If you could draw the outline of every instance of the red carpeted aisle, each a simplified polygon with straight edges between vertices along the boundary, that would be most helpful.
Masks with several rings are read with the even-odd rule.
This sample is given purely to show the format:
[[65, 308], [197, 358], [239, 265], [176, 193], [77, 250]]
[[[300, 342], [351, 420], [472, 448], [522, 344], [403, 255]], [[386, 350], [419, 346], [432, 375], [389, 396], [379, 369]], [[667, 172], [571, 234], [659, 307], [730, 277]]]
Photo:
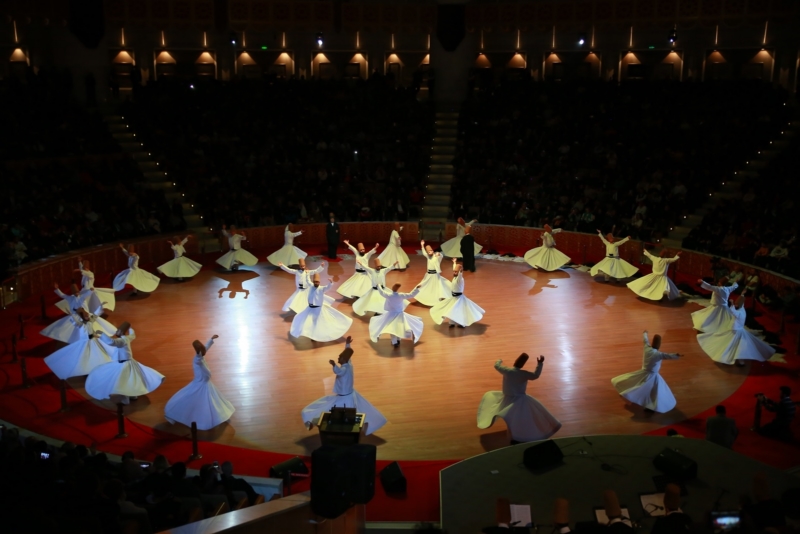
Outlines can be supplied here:
[[[26, 429], [60, 440], [86, 444], [96, 443], [99, 450], [119, 455], [128, 450], [133, 451], [138, 459], [151, 459], [157, 454], [163, 454], [172, 462], [184, 460], [191, 454], [191, 440], [126, 421], [127, 438], [116, 439], [117, 423], [115, 414], [95, 404], [68, 388], [67, 393], [70, 410], [64, 413], [59, 412], [60, 404], [59, 382], [43, 362], [43, 358], [56, 349], [56, 343], [39, 335], [38, 331], [62, 313], [52, 306], [56, 299], [55, 295], [45, 295], [49, 319], [42, 320], [38, 296], [0, 311], [0, 418]], [[779, 385], [788, 385], [796, 392], [795, 399], [800, 398], [800, 362], [796, 354], [798, 323], [787, 323], [781, 339], [788, 352], [785, 363], [753, 364], [748, 377], [740, 389], [725, 402], [729, 415], [737, 420], [740, 431], [734, 450], [776, 467], [787, 468], [798, 464], [800, 445], [797, 440], [787, 443], [764, 439], [749, 430], [753, 419], [755, 393], [762, 392], [775, 399]], [[375, 497], [367, 507], [367, 521], [435, 521], [439, 519], [439, 471], [459, 460], [403, 461], [400, 465], [408, 481], [408, 491], [405, 497], [387, 496], [377, 482]], [[270, 466], [290, 458], [285, 454], [252, 450], [201, 441], [200, 448], [204, 458], [189, 464], [198, 469], [203, 463], [234, 459], [237, 473], [267, 477]], [[714, 414], [711, 409], [672, 427], [688, 438], [704, 438], [705, 418]], [[12, 363], [11, 336], [19, 333], [19, 318], [24, 319], [27, 338], [18, 340], [17, 351], [26, 361], [30, 387], [23, 389], [20, 363]], [[758, 304], [756, 309], [764, 314], [757, 319], [769, 330], [775, 332], [779, 327], [777, 316]], [[292, 493], [309, 489], [309, 479], [298, 479], [292, 486]], [[209, 254], [199, 260], [211, 269], [218, 254]], [[307, 246], [306, 250], [312, 255], [319, 254], [324, 247]], [[377, 466], [378, 472], [390, 462], [379, 461]], [[98, 286], [105, 286], [109, 280], [98, 280]], [[664, 428], [651, 434], [664, 435]], [[404, 247], [410, 255], [416, 248]], [[259, 259], [266, 255], [259, 251]], [[146, 270], [153, 266], [143, 265]]]

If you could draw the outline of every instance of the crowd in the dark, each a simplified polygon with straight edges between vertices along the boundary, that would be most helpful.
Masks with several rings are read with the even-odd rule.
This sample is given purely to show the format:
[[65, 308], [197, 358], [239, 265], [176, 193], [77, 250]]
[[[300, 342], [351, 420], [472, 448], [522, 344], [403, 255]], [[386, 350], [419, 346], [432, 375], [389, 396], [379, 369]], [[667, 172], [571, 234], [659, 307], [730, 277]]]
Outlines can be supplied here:
[[428, 163], [433, 123], [429, 107], [417, 101], [414, 90], [398, 87], [376, 74], [370, 79], [358, 81], [248, 80], [225, 84], [212, 81], [202, 83], [170, 80], [148, 83], [136, 98], [120, 106], [120, 111], [175, 181], [197, 207], [211, 227], [232, 223], [242, 227], [326, 220], [331, 211], [342, 221], [407, 220], [413, 204], [419, 204]]
[[452, 216], [493, 224], [536, 226], [549, 225], [588, 233], [600, 229], [651, 241], [664, 237], [681, 218], [703, 204], [714, 189], [760, 147], [764, 147], [786, 122], [785, 92], [759, 82], [714, 83], [578, 82], [551, 84], [511, 80], [477, 93], [461, 109], [459, 147], [455, 163], [456, 174], [452, 189]]
[[255, 504], [264, 500], [246, 480], [234, 476], [232, 463], [204, 464], [197, 475], [187, 476], [187, 466], [181, 462], [172, 464], [161, 454], [148, 461], [135, 460], [133, 452], [126, 452], [119, 461], [111, 461], [106, 454], [80, 444], [65, 442], [56, 447], [31, 436], [22, 438], [16, 428], [3, 428], [0, 443], [0, 510], [3, 532], [41, 534], [148, 534], [169, 529], [221, 513]]

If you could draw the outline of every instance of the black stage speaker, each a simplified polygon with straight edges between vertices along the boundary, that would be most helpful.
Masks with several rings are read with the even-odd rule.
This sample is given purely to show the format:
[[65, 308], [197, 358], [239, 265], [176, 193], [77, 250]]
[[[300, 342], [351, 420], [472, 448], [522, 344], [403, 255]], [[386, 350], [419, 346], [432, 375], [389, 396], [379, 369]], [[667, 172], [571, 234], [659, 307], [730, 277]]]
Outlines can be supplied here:
[[307, 475], [309, 472], [308, 468], [299, 457], [295, 457], [279, 464], [277, 464], [271, 467], [269, 473], [270, 477], [275, 478], [286, 479], [287, 476], [292, 475]]
[[398, 463], [394, 462], [385, 467], [380, 473], [380, 479], [385, 492], [388, 493], [405, 493], [407, 489], [407, 481]]
[[697, 474], [697, 462], [670, 448], [666, 448], [653, 459], [653, 463], [656, 468], [673, 478], [684, 481], [696, 479]]
[[563, 458], [563, 454], [557, 444], [552, 440], [548, 440], [525, 449], [523, 460], [524, 464], [527, 468], [535, 471], [548, 469], [561, 463]]
[[341, 516], [353, 503], [366, 504], [373, 498], [376, 472], [376, 446], [359, 444], [348, 446], [337, 446], [325, 445], [314, 451], [312, 455], [311, 505], [315, 514], [331, 519]]
[[376, 445], [357, 444], [346, 447], [350, 472], [352, 477], [351, 481], [350, 496], [353, 503], [360, 504], [366, 504], [371, 501], [374, 496], [376, 473]]

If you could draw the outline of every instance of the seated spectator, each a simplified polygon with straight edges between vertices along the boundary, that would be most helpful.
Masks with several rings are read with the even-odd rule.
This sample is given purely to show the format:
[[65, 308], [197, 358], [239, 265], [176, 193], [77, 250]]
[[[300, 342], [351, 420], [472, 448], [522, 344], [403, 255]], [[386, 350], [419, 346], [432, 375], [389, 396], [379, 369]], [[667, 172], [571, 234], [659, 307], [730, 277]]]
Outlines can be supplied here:
[[682, 511], [680, 504], [681, 488], [675, 484], [668, 484], [665, 489], [663, 502], [665, 515], [658, 517], [651, 531], [651, 534], [674, 534], [684, 532], [690, 532], [692, 528], [692, 521], [690, 517]]
[[794, 402], [791, 398], [791, 389], [787, 386], [780, 386], [780, 396], [777, 402], [766, 397], [762, 394], [759, 394], [758, 401], [766, 410], [775, 413], [773, 420], [757, 429], [760, 434], [766, 436], [781, 439], [787, 439], [791, 437], [791, 424], [794, 418], [796, 407]]
[[226, 461], [221, 464], [221, 482], [227, 491], [232, 492], [246, 492], [249, 502], [252, 506], [258, 495], [250, 484], [244, 479], [233, 477], [233, 466], [230, 461]]
[[715, 410], [716, 415], [708, 418], [706, 422], [706, 440], [710, 441], [719, 445], [730, 449], [738, 435], [738, 429], [734, 419], [727, 417], [725, 405], [718, 405]]
[[149, 534], [153, 532], [150, 524], [147, 510], [137, 506], [133, 503], [127, 500], [124, 483], [117, 479], [113, 479], [106, 481], [103, 487], [103, 492], [107, 498], [116, 503], [119, 507], [121, 517], [123, 521], [130, 519], [135, 520], [138, 525], [137, 532], [140, 534]]
[[744, 281], [744, 286], [748, 293], [752, 295], [759, 288], [760, 280], [755, 269], [749, 269]]

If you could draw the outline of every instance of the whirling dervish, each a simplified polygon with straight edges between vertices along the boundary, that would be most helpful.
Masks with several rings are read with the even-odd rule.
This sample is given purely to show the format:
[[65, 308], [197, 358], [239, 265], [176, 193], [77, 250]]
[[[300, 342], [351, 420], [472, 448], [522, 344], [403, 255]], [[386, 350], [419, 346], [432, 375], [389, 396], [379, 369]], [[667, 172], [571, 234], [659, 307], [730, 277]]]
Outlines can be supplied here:
[[638, 271], [638, 269], [619, 257], [619, 247], [629, 240], [630, 236], [616, 242], [613, 233], [609, 233], [605, 238], [599, 229], [597, 234], [603, 242], [606, 248], [606, 257], [591, 268], [590, 273], [591, 277], [596, 277], [598, 273], [602, 273], [606, 282], [611, 278], [618, 280], [630, 277]]
[[644, 249], [644, 254], [652, 261], [652, 273], [630, 282], [626, 285], [639, 296], [647, 299], [656, 301], [661, 300], [665, 295], [670, 301], [680, 297], [680, 291], [667, 275], [670, 264], [679, 260], [680, 255], [680, 251], [676, 253], [674, 257], [670, 258], [665, 257], [668, 253], [667, 249], [662, 249], [658, 257], [654, 256]]
[[437, 325], [441, 324], [446, 317], [450, 324], [450, 328], [454, 328], [457, 324], [461, 329], [481, 320], [485, 312], [482, 308], [469, 299], [463, 294], [465, 285], [463, 275], [463, 269], [453, 257], [453, 278], [451, 282], [451, 296], [435, 304], [430, 310], [430, 314], [432, 318]]
[[401, 284], [394, 284], [391, 291], [379, 286], [378, 291], [385, 299], [384, 314], [372, 316], [369, 325], [369, 334], [372, 341], [377, 343], [379, 338], [383, 334], [390, 334], [392, 345], [399, 348], [400, 339], [412, 339], [415, 345], [421, 337], [424, 325], [420, 318], [404, 312], [408, 299], [415, 298], [421, 288], [417, 286], [411, 293], [398, 293]]
[[544, 232], [541, 237], [542, 241], [542, 245], [525, 252], [524, 259], [531, 267], [541, 269], [547, 271], [554, 271], [570, 263], [571, 259], [556, 248], [556, 243], [552, 235], [562, 232], [562, 228], [552, 229], [549, 224], [544, 224]]
[[139, 256], [135, 252], [135, 248], [133, 244], [129, 245], [127, 251], [123, 244], [119, 244], [120, 249], [128, 258], [128, 269], [121, 271], [115, 278], [113, 284], [114, 291], [121, 291], [129, 284], [135, 288], [131, 295], [136, 295], [138, 291], [148, 292], [153, 292], [158, 287], [160, 280], [158, 277], [144, 270], [139, 268]]
[[[399, 268], [397, 262], [393, 266], [387, 267], [383, 266], [381, 260], [376, 257], [374, 269], [358, 258], [358, 264], [366, 270], [370, 277], [372, 285], [369, 291], [358, 298], [352, 305], [353, 310], [357, 315], [362, 316], [371, 311], [378, 315], [384, 313], [386, 300], [380, 292], [379, 288], [385, 288], [386, 282], [386, 274], [394, 269]], [[408, 305], [407, 300], [404, 307]]]
[[397, 269], [406, 269], [410, 261], [408, 256], [402, 248], [402, 241], [399, 233], [403, 228], [399, 223], [395, 222], [394, 227], [391, 233], [387, 247], [381, 253], [378, 257], [382, 264], [389, 265], [395, 265]]
[[[57, 282], [54, 282], [54, 291], [62, 300], [55, 305], [61, 310], [69, 316], [80, 308], [88, 310], [89, 307], [87, 301], [93, 292], [90, 291], [81, 293], [76, 284], [71, 284], [71, 294], [67, 295], [61, 291]], [[100, 312], [102, 313], [102, 308], [100, 308]]]
[[[77, 288], [73, 286], [73, 294], [69, 299], [65, 298], [62, 302], [75, 307], [71, 308], [68, 315], [56, 321], [40, 331], [41, 335], [69, 344], [77, 342], [85, 337], [84, 324], [82, 316], [78, 314], [78, 310], [85, 309], [86, 295], [76, 295]], [[93, 332], [99, 329], [111, 335], [118, 329], [109, 322], [95, 314], [88, 313], [88, 319], [91, 325], [90, 329]], [[53, 283], [56, 289], [56, 293], [60, 296], [68, 297], [59, 290], [57, 283]]]
[[156, 268], [159, 272], [170, 278], [177, 278], [179, 281], [185, 278], [190, 278], [196, 275], [201, 269], [202, 265], [184, 256], [186, 252], [185, 245], [192, 236], [188, 235], [181, 241], [178, 236], [173, 237], [174, 241], [167, 241], [174, 253], [174, 259]]
[[676, 406], [676, 400], [665, 380], [659, 374], [662, 360], [676, 359], [681, 358], [681, 354], [660, 352], [661, 336], [655, 335], [651, 346], [648, 337], [648, 333], [644, 330], [643, 339], [644, 344], [642, 368], [637, 371], [618, 376], [611, 380], [612, 384], [622, 397], [635, 404], [642, 406], [647, 410], [660, 413], [667, 413]]
[[119, 396], [118, 402], [127, 403], [158, 388], [165, 377], [153, 369], [143, 365], [133, 359], [131, 343], [136, 338], [135, 333], [129, 322], [123, 322], [112, 338], [101, 332], [96, 332], [100, 337], [103, 343], [114, 348], [111, 352], [112, 361], [94, 368], [89, 374], [85, 383], [86, 392], [95, 399], [110, 399], [112, 395]]
[[328, 361], [335, 375], [333, 391], [332, 395], [325, 396], [311, 403], [302, 410], [301, 415], [304, 424], [310, 430], [318, 423], [322, 414], [330, 411], [333, 406], [355, 408], [357, 413], [363, 413], [365, 417], [366, 435], [370, 435], [386, 424], [387, 420], [378, 410], [354, 389], [354, 375], [351, 360], [354, 351], [350, 346], [352, 339], [349, 335], [346, 339], [346, 346], [338, 358], [339, 367], [333, 360]]
[[426, 260], [427, 264], [427, 272], [418, 286], [420, 290], [417, 296], [415, 297], [417, 301], [426, 306], [433, 306], [442, 300], [451, 296], [451, 285], [450, 281], [441, 276], [441, 263], [443, 256], [439, 253], [435, 253], [431, 247], [426, 245], [424, 240], [420, 242], [423, 256]]
[[[284, 271], [295, 276], [295, 290], [282, 307], [282, 311], [287, 312], [292, 311], [298, 314], [308, 307], [309, 299], [309, 289], [312, 284], [311, 277], [316, 274], [321, 273], [325, 265], [323, 261], [316, 269], [311, 270], [307, 269], [305, 259], [298, 259], [299, 265], [299, 269], [292, 269], [280, 263], [279, 267]], [[334, 299], [328, 295], [324, 295], [325, 304], [333, 304]]]
[[211, 372], [206, 363], [205, 356], [219, 335], [213, 335], [204, 346], [198, 339], [191, 343], [195, 352], [193, 363], [193, 370], [194, 374], [192, 382], [174, 394], [167, 403], [165, 407], [165, 417], [171, 424], [180, 423], [189, 426], [194, 422], [199, 430], [209, 430], [230, 419], [235, 410], [234, 406], [223, 396], [219, 392], [211, 381]]
[[478, 428], [485, 429], [491, 427], [497, 417], [504, 419], [510, 433], [512, 444], [549, 439], [563, 426], [538, 400], [526, 394], [527, 382], [538, 379], [543, 369], [544, 356], [538, 357], [536, 372], [530, 372], [522, 369], [530, 357], [524, 352], [516, 360], [513, 367], [504, 366], [499, 358], [493, 366], [503, 376], [502, 391], [492, 391], [485, 393], [478, 408], [477, 423]]
[[731, 330], [734, 319], [728, 306], [728, 301], [731, 293], [738, 288], [738, 284], [734, 283], [730, 286], [723, 286], [728, 280], [723, 277], [718, 281], [718, 285], [713, 286], [698, 278], [698, 284], [704, 289], [712, 292], [710, 305], [691, 314], [694, 329], [706, 333], [713, 333], [719, 331], [725, 332]]
[[241, 247], [241, 242], [247, 239], [246, 235], [241, 231], [237, 230], [236, 225], [231, 225], [229, 233], [227, 228], [224, 224], [221, 231], [224, 237], [228, 238], [229, 251], [215, 262], [229, 270], [238, 270], [239, 265], [253, 266], [258, 263], [258, 259], [252, 254]]
[[324, 297], [325, 292], [331, 287], [331, 278], [328, 285], [320, 286], [320, 274], [313, 274], [313, 285], [309, 288], [308, 297], [308, 307], [296, 315], [293, 319], [290, 330], [290, 335], [295, 338], [303, 336], [319, 342], [332, 341], [344, 336], [352, 324], [353, 320], [326, 303]]
[[[467, 226], [471, 226], [478, 221], [474, 219], [466, 223], [464, 219], [459, 217], [457, 221], [456, 232], [456, 236], [442, 243], [441, 247], [442, 255], [453, 258], [462, 258], [461, 247], [461, 242], [465, 234], [466, 228]], [[479, 254], [483, 246], [476, 243], [474, 246], [474, 254]]]
[[[90, 262], [80, 257], [78, 259], [78, 268], [73, 271], [81, 274], [81, 296], [88, 295], [85, 305], [88, 311], [97, 315], [102, 315], [104, 309], [111, 311], [115, 311], [115, 300], [114, 289], [110, 288], [95, 288], [94, 284], [95, 280], [95, 275], [90, 269]], [[55, 305], [67, 314], [73, 313], [66, 302], [62, 300]]]
[[377, 250], [379, 245], [377, 242], [374, 248], [367, 252], [362, 242], [358, 244], [358, 248], [351, 246], [349, 240], [343, 240], [347, 247], [352, 251], [355, 256], [355, 272], [350, 278], [340, 285], [337, 291], [342, 297], [356, 299], [367, 292], [372, 286], [370, 277], [367, 272], [359, 262], [368, 264], [370, 258]]
[[56, 351], [44, 359], [45, 364], [50, 368], [57, 377], [63, 380], [71, 377], [88, 375], [96, 366], [111, 362], [108, 352], [96, 334], [89, 312], [82, 308], [78, 308], [76, 314], [80, 322], [76, 327], [81, 330], [81, 338], [74, 342]]
[[306, 259], [307, 253], [294, 246], [294, 239], [304, 233], [302, 231], [292, 232], [292, 224], [287, 224], [284, 233], [284, 246], [266, 258], [273, 265], [278, 266], [282, 263], [288, 266], [299, 265], [299, 259]]
[[697, 335], [698, 342], [706, 354], [714, 361], [729, 365], [735, 364], [744, 365], [744, 360], [768, 361], [776, 351], [775, 349], [754, 335], [745, 328], [746, 314], [744, 307], [746, 290], [744, 291], [729, 309], [733, 319], [729, 330], [718, 330], [714, 332], [701, 333]]

